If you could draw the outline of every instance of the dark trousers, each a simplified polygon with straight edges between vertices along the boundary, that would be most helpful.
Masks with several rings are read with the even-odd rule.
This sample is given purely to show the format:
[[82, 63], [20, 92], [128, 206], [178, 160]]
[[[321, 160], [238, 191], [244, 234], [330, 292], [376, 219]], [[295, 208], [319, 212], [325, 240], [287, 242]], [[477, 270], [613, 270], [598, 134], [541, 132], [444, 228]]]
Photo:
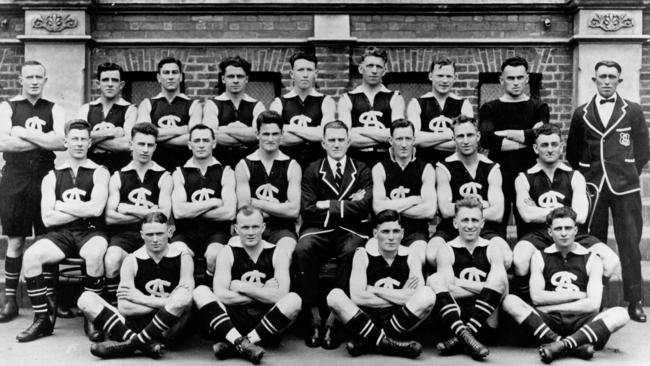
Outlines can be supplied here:
[[522, 219], [516, 207], [516, 193], [514, 184], [517, 174], [515, 171], [514, 173], [510, 174], [503, 173], [502, 184], [502, 189], [504, 196], [504, 212], [502, 220], [498, 227], [498, 232], [503, 238], [507, 238], [507, 228], [511, 212], [513, 213], [517, 230], [517, 237], [519, 238], [526, 234], [525, 223]]
[[607, 243], [608, 220], [609, 209], [611, 209], [614, 231], [621, 263], [624, 289], [624, 299], [629, 302], [643, 300], [641, 265], [641, 256], [639, 246], [643, 229], [641, 196], [639, 192], [622, 195], [616, 195], [612, 193], [607, 184], [604, 184], [596, 199], [591, 219], [589, 224], [590, 234], [600, 239], [603, 243]]
[[363, 238], [344, 230], [336, 229], [327, 233], [317, 233], [323, 229], [309, 228], [302, 233], [294, 252], [293, 258], [297, 271], [299, 286], [299, 291], [306, 309], [317, 305], [320, 290], [319, 281], [320, 264], [331, 257], [337, 257], [337, 271], [335, 281], [336, 287], [347, 290], [351, 268], [351, 258], [356, 248], [363, 246], [367, 239]]

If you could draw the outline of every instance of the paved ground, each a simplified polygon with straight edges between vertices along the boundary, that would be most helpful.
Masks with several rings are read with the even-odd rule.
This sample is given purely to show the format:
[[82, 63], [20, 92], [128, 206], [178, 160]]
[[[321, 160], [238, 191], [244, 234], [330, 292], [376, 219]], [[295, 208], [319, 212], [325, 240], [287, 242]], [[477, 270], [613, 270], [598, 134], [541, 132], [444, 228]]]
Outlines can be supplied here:
[[[8, 324], [0, 324], [0, 365], [41, 366], [77, 366], [93, 364], [97, 359], [88, 353], [89, 343], [81, 330], [82, 322], [80, 318], [59, 320], [54, 335], [30, 343], [22, 344], [15, 341], [15, 335], [30, 324], [32, 313], [22, 308], [22, 316]], [[440, 357], [434, 352], [432, 343], [425, 343], [425, 351], [416, 361], [375, 355], [368, 355], [355, 358], [349, 357], [343, 346], [333, 351], [307, 348], [297, 334], [289, 334], [278, 349], [268, 350], [263, 360], [263, 364], [270, 365], [295, 366], [345, 365], [364, 366], [403, 365], [421, 365], [452, 366], [472, 365], [477, 364], [466, 356]], [[650, 324], [631, 323], [613, 336], [605, 350], [597, 353], [594, 359], [588, 362], [575, 359], [566, 359], [554, 362], [553, 365], [569, 366], [574, 365], [608, 366], [617, 365], [650, 365]], [[240, 360], [218, 361], [210, 353], [210, 343], [196, 337], [191, 339], [182, 351], [168, 351], [163, 359], [155, 362], [161, 365], [212, 365], [216, 362], [229, 365], [247, 365], [247, 362]], [[514, 366], [542, 365], [534, 349], [524, 349], [512, 347], [492, 347], [490, 357], [483, 363], [495, 365]], [[100, 361], [102, 366], [118, 365], [123, 366], [151, 364], [151, 360], [141, 357], [128, 359]], [[650, 309], [646, 309], [646, 313], [650, 313]]]

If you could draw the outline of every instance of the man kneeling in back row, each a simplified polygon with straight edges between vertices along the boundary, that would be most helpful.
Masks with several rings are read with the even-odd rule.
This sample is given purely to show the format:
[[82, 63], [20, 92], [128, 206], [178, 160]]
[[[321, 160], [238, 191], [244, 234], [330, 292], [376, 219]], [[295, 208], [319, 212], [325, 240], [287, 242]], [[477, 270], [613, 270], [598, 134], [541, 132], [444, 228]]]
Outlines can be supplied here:
[[206, 286], [199, 286], [193, 293], [194, 302], [199, 310], [203, 324], [207, 324], [216, 337], [222, 340], [212, 346], [216, 358], [223, 359], [238, 356], [258, 365], [265, 351], [255, 343], [277, 344], [281, 334], [296, 318], [301, 308], [302, 300], [296, 293], [290, 293], [289, 258], [273, 245], [261, 239], [265, 228], [261, 210], [246, 204], [237, 211], [235, 228], [240, 240], [232, 242], [218, 253], [214, 279], [214, 292]]
[[596, 253], [591, 252], [574, 240], [578, 232], [577, 215], [571, 208], [564, 206], [553, 210], [547, 216], [546, 222], [549, 234], [553, 240], [553, 245], [534, 253], [531, 264], [529, 285], [531, 298], [534, 306], [529, 305], [516, 295], [507, 295], [503, 302], [503, 307], [525, 331], [533, 336], [538, 343], [544, 343], [538, 349], [542, 362], [549, 363], [558, 358], [570, 356], [586, 359], [593, 357], [593, 350], [603, 348], [612, 333], [624, 326], [630, 320], [627, 311], [621, 307], [614, 307], [599, 313], [603, 290], [602, 283], [603, 263]]
[[391, 337], [400, 337], [412, 330], [429, 316], [435, 302], [435, 296], [432, 290], [425, 286], [421, 266], [421, 257], [415, 252], [410, 252], [410, 248], [401, 245], [404, 234], [399, 214], [394, 210], [387, 209], [380, 212], [376, 218], [376, 227], [374, 231], [374, 240], [370, 240], [366, 246], [357, 249], [354, 255], [350, 279], [350, 298], [339, 288], [331, 290], [327, 298], [328, 306], [341, 322], [357, 337], [347, 344], [348, 354], [355, 356], [371, 352], [377, 352], [390, 355], [414, 358], [419, 356], [422, 350], [421, 344], [415, 341], [398, 341]]
[[174, 334], [178, 334], [184, 323], [185, 315], [189, 313], [191, 302], [191, 294], [194, 287], [193, 272], [193, 263], [191, 257], [179, 248], [170, 246], [168, 220], [162, 212], [154, 211], [145, 215], [142, 224], [141, 235], [145, 245], [126, 257], [121, 267], [120, 282], [117, 292], [118, 306], [114, 307], [94, 292], [86, 291], [79, 298], [78, 305], [88, 320], [108, 334], [110, 338], [120, 342], [106, 342], [93, 344], [90, 350], [93, 355], [102, 358], [128, 357], [138, 350], [153, 358], [160, 358], [162, 351], [161, 342], [173, 340]]

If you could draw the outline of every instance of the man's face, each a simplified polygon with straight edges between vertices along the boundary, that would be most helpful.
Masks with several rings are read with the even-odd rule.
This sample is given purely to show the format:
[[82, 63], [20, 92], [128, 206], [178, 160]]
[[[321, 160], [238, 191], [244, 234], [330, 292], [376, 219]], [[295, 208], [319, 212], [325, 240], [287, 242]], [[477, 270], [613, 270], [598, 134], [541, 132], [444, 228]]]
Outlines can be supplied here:
[[456, 143], [456, 151], [460, 154], [464, 156], [470, 156], [478, 152], [478, 145], [480, 137], [480, 134], [472, 123], [462, 123], [453, 127], [455, 143]]
[[438, 94], [442, 95], [446, 95], [450, 92], [452, 87], [455, 80], [455, 73], [454, 66], [450, 65], [434, 65], [434, 69], [429, 73], [429, 78], [432, 82], [432, 87]]
[[403, 238], [404, 234], [403, 230], [401, 226], [398, 221], [390, 221], [380, 224], [374, 231], [374, 235], [377, 240], [380, 249], [385, 252], [393, 252], [397, 250]]
[[604, 98], [608, 98], [614, 95], [617, 89], [618, 84], [623, 81], [622, 80], [618, 71], [615, 67], [609, 67], [603, 65], [598, 68], [595, 73], [595, 77], [592, 79], [596, 85], [597, 90], [600, 95]]
[[169, 229], [167, 224], [160, 223], [154, 222], [149, 223], [143, 223], [141, 231], [141, 236], [147, 249], [154, 253], [159, 253], [166, 249], [168, 244], [169, 238]]
[[99, 86], [101, 94], [105, 99], [111, 100], [119, 96], [124, 85], [124, 82], [120, 80], [120, 72], [117, 70], [111, 70], [107, 71], [104, 71], [100, 74], [99, 79]]
[[315, 63], [304, 59], [295, 60], [293, 68], [290, 72], [290, 75], [294, 82], [294, 85], [299, 89], [306, 90], [311, 88], [314, 84], [317, 72]]
[[259, 143], [259, 148], [267, 152], [276, 152], [279, 148], [282, 136], [282, 132], [280, 128], [276, 124], [272, 123], [261, 124], [259, 131], [257, 132], [257, 136]]
[[484, 223], [482, 211], [480, 208], [468, 208], [462, 207], [453, 219], [454, 227], [458, 229], [459, 235], [463, 241], [470, 242], [477, 240], [479, 236]]
[[341, 128], [328, 128], [325, 133], [323, 138], [322, 145], [326, 152], [327, 156], [333, 159], [338, 160], [342, 159], [346, 153], [350, 143], [348, 134], [346, 130]]
[[552, 221], [552, 225], [548, 230], [549, 234], [558, 248], [566, 248], [571, 246], [574, 242], [575, 237], [577, 233], [577, 227], [574, 221], [570, 218], [557, 218]]
[[383, 59], [379, 57], [373, 56], [366, 56], [359, 67], [359, 72], [362, 77], [363, 83], [370, 86], [374, 86], [378, 85], [382, 83], [382, 79], [386, 71], [385, 68], [385, 63]]
[[212, 156], [212, 152], [216, 145], [216, 140], [212, 136], [211, 131], [206, 129], [197, 129], [192, 132], [188, 143], [189, 147], [193, 154], [196, 159], [207, 159]]
[[37, 98], [42, 95], [44, 86], [47, 80], [46, 73], [44, 67], [37, 65], [26, 65], [22, 67], [21, 74], [19, 78], [20, 84], [22, 85], [23, 93], [27, 96]]
[[247, 216], [242, 213], [239, 213], [236, 218], [236, 222], [235, 227], [236, 231], [239, 236], [241, 244], [247, 247], [253, 247], [261, 242], [263, 233], [265, 229], [265, 225], [261, 213], [256, 212], [251, 215]]
[[402, 128], [396, 128], [393, 133], [390, 139], [391, 146], [393, 150], [393, 154], [396, 158], [405, 159], [410, 159], [413, 155], [413, 149], [415, 140], [413, 130], [409, 127], [404, 127]]
[[156, 148], [156, 140], [154, 136], [140, 133], [136, 133], [132, 139], [130, 143], [130, 148], [132, 152], [132, 156], [133, 160], [143, 164], [145, 164], [151, 161], [154, 152]]
[[534, 150], [538, 156], [539, 160], [544, 163], [551, 164], [557, 162], [560, 158], [561, 153], [563, 145], [560, 137], [556, 134], [552, 134], [548, 135], [539, 135], [536, 140], [535, 144], [533, 146]]
[[517, 97], [524, 93], [525, 87], [528, 82], [529, 77], [527, 71], [523, 65], [521, 66], [506, 66], [503, 71], [500, 77], [500, 82], [504, 87], [505, 93], [513, 97]]
[[180, 89], [180, 85], [183, 79], [181, 71], [178, 65], [174, 63], [168, 63], [164, 64], [157, 75], [157, 79], [160, 84], [165, 91], [171, 92], [175, 92]]
[[68, 152], [71, 158], [79, 160], [82, 160], [86, 158], [88, 150], [90, 146], [90, 138], [88, 130], [75, 129], [71, 129], [65, 137], [64, 142]]
[[243, 68], [230, 65], [226, 67], [224, 74], [222, 77], [222, 82], [224, 83], [226, 91], [232, 94], [238, 94], [244, 92], [246, 86], [248, 82], [248, 77], [245, 72]]

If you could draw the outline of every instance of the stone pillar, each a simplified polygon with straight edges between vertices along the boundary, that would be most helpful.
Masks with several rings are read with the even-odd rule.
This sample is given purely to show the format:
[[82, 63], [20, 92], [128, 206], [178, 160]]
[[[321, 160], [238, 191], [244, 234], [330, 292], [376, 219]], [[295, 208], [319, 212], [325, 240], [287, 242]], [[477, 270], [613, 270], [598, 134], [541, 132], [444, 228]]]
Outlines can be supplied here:
[[44, 93], [45, 97], [61, 105], [65, 109], [67, 120], [75, 117], [79, 108], [84, 101], [87, 94], [87, 83], [90, 73], [87, 69], [88, 61], [87, 43], [91, 39], [89, 15], [86, 11], [91, 2], [90, 0], [82, 1], [40, 0], [42, 1], [16, 1], [22, 5], [25, 12], [25, 34], [16, 38], [24, 42], [25, 52], [25, 60], [37, 60], [45, 65], [48, 79]]
[[636, 102], [640, 101], [640, 83], [639, 76], [642, 58], [642, 44], [649, 38], [642, 33], [643, 18], [642, 1], [625, 0], [605, 2], [596, 0], [588, 1], [578, 1], [578, 9], [574, 18], [574, 93], [573, 98], [574, 106], [587, 102], [596, 92], [595, 85], [592, 80], [595, 64], [601, 60], [613, 60], [622, 65], [622, 78], [624, 82], [619, 85], [619, 93], [625, 98]]

